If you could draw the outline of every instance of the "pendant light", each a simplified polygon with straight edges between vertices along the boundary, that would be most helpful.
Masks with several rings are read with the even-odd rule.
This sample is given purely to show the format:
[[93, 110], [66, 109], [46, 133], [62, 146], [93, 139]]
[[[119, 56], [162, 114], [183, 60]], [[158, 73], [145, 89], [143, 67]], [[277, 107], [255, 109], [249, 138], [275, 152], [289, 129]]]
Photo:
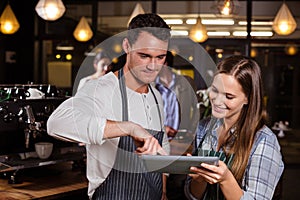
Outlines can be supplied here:
[[[201, 19], [200, 14], [199, 14], [195, 25], [193, 25], [190, 31], [189, 36], [194, 42], [199, 42], [201, 43], [207, 40], [208, 38], [207, 31], [205, 25], [202, 24], [202, 20]], [[198, 2], [198, 13], [200, 13], [200, 2]]]
[[232, 14], [234, 9], [234, 5], [233, 0], [220, 0], [218, 1], [218, 5], [217, 7], [220, 14], [225, 15], [230, 15]]
[[199, 42], [201, 43], [207, 40], [208, 38], [207, 31], [205, 25], [202, 24], [200, 16], [197, 19], [197, 21], [195, 25], [191, 28], [190, 33], [190, 38], [195, 42]]
[[12, 10], [10, 5], [8, 3], [2, 14], [0, 18], [1, 32], [4, 34], [14, 34], [19, 28], [20, 27], [19, 23], [16, 18]]
[[35, 9], [38, 15], [45, 20], [50, 21], [54, 21], [60, 18], [64, 13], [66, 9], [62, 1], [60, 0], [39, 0], [39, 1], [36, 6]]
[[127, 25], [127, 27], [132, 19], [133, 18], [139, 14], [145, 14], [145, 12], [141, 4], [139, 3], [137, 3], [128, 21]]
[[91, 39], [93, 35], [93, 33], [85, 17], [81, 17], [81, 18], [73, 33], [73, 35], [75, 38], [77, 40], [81, 42], [85, 42]]
[[297, 26], [297, 24], [288, 7], [284, 2], [278, 12], [273, 22], [273, 28], [275, 32], [279, 35], [288, 35], [294, 32]]
[[284, 49], [286, 54], [292, 56], [297, 54], [298, 52], [298, 48], [296, 44], [287, 44], [285, 48], [286, 49]]

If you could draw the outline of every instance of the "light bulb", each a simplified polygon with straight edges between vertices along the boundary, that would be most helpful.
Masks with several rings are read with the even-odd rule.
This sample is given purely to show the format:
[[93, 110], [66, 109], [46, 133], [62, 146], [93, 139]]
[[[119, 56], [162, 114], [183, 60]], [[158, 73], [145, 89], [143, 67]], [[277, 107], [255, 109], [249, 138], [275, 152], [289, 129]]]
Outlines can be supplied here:
[[63, 15], [65, 11], [65, 7], [62, 1], [60, 0], [39, 0], [39, 1], [36, 6], [35, 9], [38, 15], [45, 20], [54, 21], [58, 19]]
[[202, 42], [206, 41], [208, 37], [207, 33], [206, 28], [201, 22], [201, 18], [199, 16], [196, 23], [193, 27], [192, 27], [190, 31], [190, 35], [189, 35], [191, 39], [195, 42]]
[[229, 0], [226, 0], [222, 2], [219, 2], [219, 7], [218, 5], [219, 12], [223, 15], [228, 15], [232, 14], [234, 6], [233, 1]]
[[10, 21], [6, 21], [3, 26], [4, 30], [7, 32], [11, 32], [13, 28], [13, 26], [11, 22]]
[[48, 17], [52, 19], [55, 18], [56, 14], [57, 16], [59, 11], [58, 8], [53, 4], [49, 4], [45, 9]]

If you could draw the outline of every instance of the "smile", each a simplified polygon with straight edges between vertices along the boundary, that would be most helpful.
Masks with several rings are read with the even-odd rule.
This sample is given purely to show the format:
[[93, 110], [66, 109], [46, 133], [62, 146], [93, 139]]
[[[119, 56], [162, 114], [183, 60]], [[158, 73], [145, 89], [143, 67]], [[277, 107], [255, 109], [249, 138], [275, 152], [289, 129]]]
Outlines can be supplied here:
[[227, 109], [219, 106], [213, 105], [214, 112], [215, 111], [219, 113], [224, 112], [225, 109]]

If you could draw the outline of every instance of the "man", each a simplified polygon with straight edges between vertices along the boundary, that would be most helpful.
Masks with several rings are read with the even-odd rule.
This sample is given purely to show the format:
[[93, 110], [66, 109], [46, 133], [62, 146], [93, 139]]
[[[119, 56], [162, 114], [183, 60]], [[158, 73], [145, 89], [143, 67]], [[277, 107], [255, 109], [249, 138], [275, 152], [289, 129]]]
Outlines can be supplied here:
[[[166, 128], [167, 133], [170, 137], [174, 137], [179, 129], [184, 130], [188, 133], [194, 133], [196, 129], [197, 124], [199, 120], [199, 112], [197, 108], [196, 87], [193, 79], [188, 76], [179, 75], [175, 73], [171, 70], [173, 66], [174, 58], [173, 54], [169, 50], [167, 53], [165, 66], [161, 70], [156, 80], [156, 86], [159, 88], [163, 87], [167, 88], [173, 92], [176, 96], [180, 109], [179, 114], [176, 114], [178, 108], [175, 107], [176, 111], [172, 111], [175, 113], [172, 117], [176, 117], [177, 119], [171, 121], [174, 123], [169, 123], [170, 129]], [[175, 101], [171, 95], [169, 95], [171, 101]], [[171, 110], [167, 112], [172, 112]]]
[[[122, 46], [126, 56], [126, 62], [122, 69], [114, 73], [110, 72], [99, 79], [87, 82], [74, 96], [63, 103], [55, 110], [48, 120], [48, 133], [56, 137], [85, 143], [87, 151], [87, 177], [89, 181], [88, 196], [93, 199], [161, 199], [163, 194], [162, 181], [162, 175], [158, 173], [144, 172], [136, 154], [166, 154], [169, 150], [169, 144], [166, 135], [161, 131], [163, 126], [161, 111], [162, 100], [158, 91], [149, 85], [156, 77], [165, 61], [170, 33], [170, 29], [163, 19], [155, 14], [141, 14], [132, 19], [129, 25], [127, 37], [123, 40]], [[152, 130], [147, 132], [144, 128]]]
[[170, 89], [162, 84], [158, 83], [157, 82], [156, 87], [161, 94], [163, 100], [164, 108], [164, 112], [165, 116], [164, 121], [165, 131], [167, 135], [169, 140], [172, 140], [175, 136], [178, 131], [180, 123], [180, 110], [179, 103], [177, 99], [176, 94]]
[[[195, 90], [196, 87], [193, 79], [187, 76], [175, 74], [172, 70], [174, 58], [173, 54], [169, 50], [167, 53], [165, 66], [161, 70], [156, 80], [156, 86], [161, 93], [163, 98], [166, 119], [165, 120], [165, 128], [168, 138], [173, 140], [170, 142], [171, 150], [171, 154], [178, 155], [187, 153], [194, 137], [194, 133], [199, 119], [199, 113], [197, 107], [197, 100]], [[183, 191], [186, 176], [181, 174], [170, 174], [167, 180], [167, 198], [170, 200], [178, 200], [185, 199], [184, 190]], [[180, 137], [184, 137], [178, 142], [179, 139], [174, 138], [178, 132], [178, 130], [182, 131]]]

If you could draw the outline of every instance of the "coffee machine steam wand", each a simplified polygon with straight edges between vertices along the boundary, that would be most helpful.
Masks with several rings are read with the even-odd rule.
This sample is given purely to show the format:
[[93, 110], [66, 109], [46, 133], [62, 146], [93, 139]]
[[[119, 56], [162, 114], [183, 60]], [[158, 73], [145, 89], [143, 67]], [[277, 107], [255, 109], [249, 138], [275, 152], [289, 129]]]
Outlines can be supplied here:
[[24, 108], [26, 112], [27, 118], [26, 122], [25, 120], [26, 126], [25, 130], [24, 128], [25, 136], [25, 147], [28, 148], [29, 148], [30, 140], [30, 136], [32, 132], [33, 137], [35, 137], [38, 130], [39, 132], [40, 130], [41, 125], [40, 123], [35, 121], [35, 117], [33, 113], [32, 108], [30, 105], [26, 105]]

